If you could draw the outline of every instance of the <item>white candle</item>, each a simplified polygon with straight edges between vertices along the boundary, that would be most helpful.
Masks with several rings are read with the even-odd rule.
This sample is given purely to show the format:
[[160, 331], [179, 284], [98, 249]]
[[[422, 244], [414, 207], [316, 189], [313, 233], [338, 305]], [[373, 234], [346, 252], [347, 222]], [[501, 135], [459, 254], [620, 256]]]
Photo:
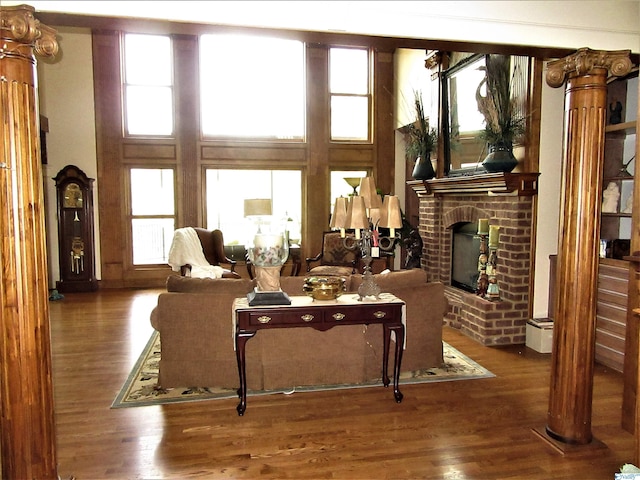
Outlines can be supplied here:
[[355, 229], [355, 239], [358, 240], [362, 237], [359, 236], [361, 235], [360, 233], [360, 229]]
[[489, 220], [487, 219], [479, 219], [478, 222], [478, 234], [481, 235], [485, 235], [489, 233]]
[[489, 246], [492, 247], [496, 248], [498, 247], [499, 237], [499, 226], [495, 226], [493, 225], [489, 227]]

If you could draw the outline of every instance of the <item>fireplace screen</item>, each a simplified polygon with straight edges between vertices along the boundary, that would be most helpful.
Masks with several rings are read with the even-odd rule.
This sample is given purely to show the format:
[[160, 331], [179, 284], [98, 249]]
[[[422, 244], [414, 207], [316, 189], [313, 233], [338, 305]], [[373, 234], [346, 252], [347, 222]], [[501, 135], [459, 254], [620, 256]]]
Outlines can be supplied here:
[[473, 223], [458, 223], [453, 227], [451, 265], [451, 285], [470, 292], [475, 292], [477, 287], [477, 282], [479, 274], [478, 265], [478, 261], [480, 245], [480, 239], [477, 235], [477, 224]]

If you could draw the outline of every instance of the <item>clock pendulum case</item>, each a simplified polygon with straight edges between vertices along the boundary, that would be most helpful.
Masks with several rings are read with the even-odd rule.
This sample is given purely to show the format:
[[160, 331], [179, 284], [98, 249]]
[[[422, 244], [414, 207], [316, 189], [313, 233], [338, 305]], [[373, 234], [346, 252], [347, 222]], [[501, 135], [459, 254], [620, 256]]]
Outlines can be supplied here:
[[61, 292], [85, 292], [97, 290], [98, 286], [95, 276], [94, 234], [93, 205], [93, 185], [94, 179], [88, 178], [82, 170], [75, 166], [68, 165], [58, 172], [54, 180], [56, 184], [58, 220], [58, 238], [60, 277], [56, 287]]

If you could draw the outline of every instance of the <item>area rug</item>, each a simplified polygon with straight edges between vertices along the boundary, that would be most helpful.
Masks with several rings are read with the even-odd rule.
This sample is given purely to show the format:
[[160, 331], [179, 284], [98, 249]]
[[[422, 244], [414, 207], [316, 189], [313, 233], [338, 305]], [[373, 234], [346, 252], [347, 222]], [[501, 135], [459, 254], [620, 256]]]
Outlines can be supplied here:
[[[154, 332], [110, 408], [136, 407], [185, 402], [232, 398], [237, 398], [236, 388], [162, 388], [157, 385], [158, 369], [161, 351], [159, 333]], [[495, 375], [444, 341], [443, 350], [444, 361], [441, 367], [422, 370], [402, 372], [400, 378], [400, 384], [411, 384], [489, 378]], [[288, 390], [248, 391], [247, 396], [274, 394], [291, 394], [295, 392], [303, 392], [381, 386], [381, 379], [367, 383], [354, 385], [344, 384], [300, 387]]]

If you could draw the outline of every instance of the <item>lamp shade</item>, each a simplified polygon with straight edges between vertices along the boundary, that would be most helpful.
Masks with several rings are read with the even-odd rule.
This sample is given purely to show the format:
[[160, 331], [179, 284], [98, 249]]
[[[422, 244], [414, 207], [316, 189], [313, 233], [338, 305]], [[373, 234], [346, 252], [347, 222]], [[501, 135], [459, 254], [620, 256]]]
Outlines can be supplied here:
[[365, 202], [365, 207], [369, 209], [382, 208], [382, 203], [380, 195], [378, 195], [376, 187], [374, 177], [363, 177], [360, 182], [360, 186], [359, 195], [363, 197]]
[[364, 198], [361, 196], [352, 196], [348, 207], [347, 214], [346, 228], [359, 230], [368, 228], [369, 224], [366, 213], [365, 202]]
[[402, 219], [399, 200], [398, 196], [386, 195], [383, 202], [382, 207], [379, 225], [380, 227], [389, 228], [402, 228]]
[[244, 217], [253, 216], [267, 216], [272, 215], [272, 206], [271, 199], [244, 199]]
[[347, 212], [347, 198], [341, 196], [341, 197], [336, 198], [334, 206], [333, 214], [331, 218], [330, 225], [330, 229], [341, 229], [346, 228]]

